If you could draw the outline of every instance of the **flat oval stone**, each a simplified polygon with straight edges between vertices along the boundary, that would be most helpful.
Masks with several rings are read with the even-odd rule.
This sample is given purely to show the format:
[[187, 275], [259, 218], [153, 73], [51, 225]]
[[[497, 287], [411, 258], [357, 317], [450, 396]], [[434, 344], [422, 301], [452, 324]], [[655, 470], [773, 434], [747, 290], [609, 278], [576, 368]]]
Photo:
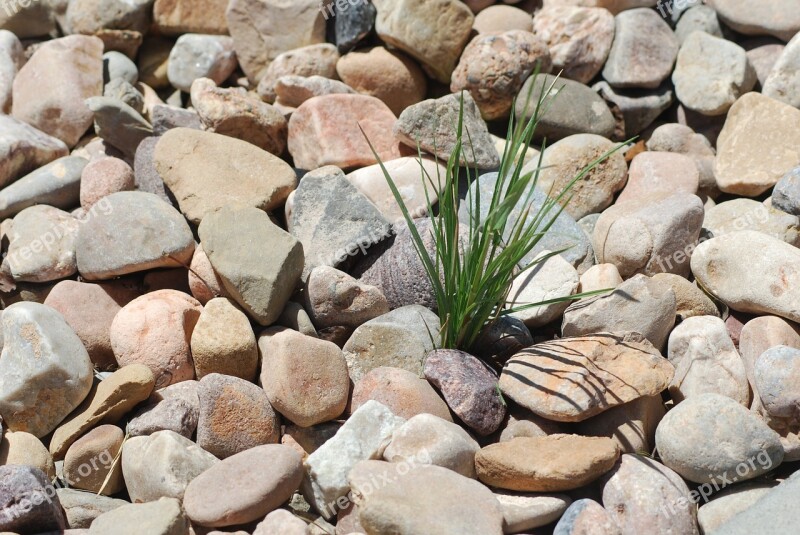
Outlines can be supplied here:
[[752, 5], [746, 0], [707, 0], [707, 4], [716, 10], [718, 16], [726, 25], [735, 30], [746, 35], [772, 35], [784, 41], [790, 40], [800, 29], [800, 11], [792, 0], [765, 0], [760, 3], [757, 12], [752, 9]]

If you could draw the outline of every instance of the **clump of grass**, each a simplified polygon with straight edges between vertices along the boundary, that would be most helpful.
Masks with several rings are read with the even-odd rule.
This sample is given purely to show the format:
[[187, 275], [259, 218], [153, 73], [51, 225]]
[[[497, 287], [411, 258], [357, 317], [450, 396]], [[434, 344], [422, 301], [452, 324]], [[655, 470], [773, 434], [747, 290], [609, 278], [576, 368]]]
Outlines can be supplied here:
[[[484, 330], [503, 316], [530, 308], [577, 299], [605, 291], [588, 292], [541, 302], [511, 307], [506, 306], [510, 290], [515, 279], [549, 258], [567, 250], [563, 249], [538, 256], [525, 266], [523, 260], [537, 245], [570, 201], [573, 187], [594, 168], [622, 146], [618, 146], [584, 168], [557, 195], [551, 194], [538, 210], [533, 207], [533, 196], [542, 166], [543, 145], [535, 171], [523, 173], [523, 157], [549, 104], [556, 80], [547, 87], [542, 86], [528, 122], [515, 122], [513, 111], [509, 120], [507, 140], [496, 182], [488, 204], [481, 213], [480, 187], [475, 187], [462, 202], [458, 196], [462, 170], [459, 165], [463, 150], [472, 150], [472, 144], [463, 122], [463, 96], [459, 111], [455, 146], [447, 161], [443, 176], [438, 170], [435, 179], [421, 166], [422, 180], [440, 192], [437, 213], [426, 188], [426, 200], [435, 247], [433, 254], [429, 252], [393, 179], [373, 149], [384, 175], [408, 225], [416, 251], [433, 288], [441, 322], [442, 348], [469, 350]], [[465, 240], [459, 219], [459, 205], [466, 201], [469, 216]], [[466, 168], [465, 172], [468, 183], [472, 185], [479, 177], [478, 170]], [[533, 86], [527, 96], [523, 117], [527, 117]]]

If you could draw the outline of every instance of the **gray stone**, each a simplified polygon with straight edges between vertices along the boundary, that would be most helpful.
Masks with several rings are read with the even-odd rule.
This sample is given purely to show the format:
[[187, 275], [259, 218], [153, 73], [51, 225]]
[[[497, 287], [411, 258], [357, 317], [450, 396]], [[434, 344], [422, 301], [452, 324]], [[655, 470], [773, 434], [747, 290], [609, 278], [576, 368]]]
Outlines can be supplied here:
[[795, 36], [787, 45], [775, 63], [771, 72], [763, 85], [762, 93], [767, 96], [781, 101], [800, 109], [800, 38]]
[[38, 533], [51, 531], [60, 532], [65, 528], [65, 520], [58, 497], [49, 482], [46, 475], [38, 468], [22, 465], [6, 465], [0, 467], [0, 510], [3, 514], [0, 523], [0, 529], [6, 532], [31, 533]]
[[199, 401], [193, 404], [181, 398], [166, 398], [151, 406], [146, 407], [132, 417], [126, 428], [129, 435], [133, 437], [147, 435], [164, 430], [169, 430], [188, 438], [192, 437], [197, 426], [199, 409]]
[[191, 259], [195, 244], [191, 230], [183, 217], [171, 206], [153, 194], [141, 192], [120, 192], [105, 197], [99, 204], [105, 203], [104, 210], [92, 212], [79, 228], [76, 249], [78, 270], [86, 280], [104, 280], [131, 273], [157, 268], [187, 266]]
[[797, 403], [800, 396], [797, 383], [795, 379], [800, 361], [800, 349], [779, 345], [768, 349], [756, 359], [754, 369], [754, 389], [764, 409], [771, 418], [792, 425], [800, 419], [800, 410]]
[[233, 39], [228, 36], [208, 35], [189, 33], [179, 36], [169, 55], [167, 75], [170, 82], [175, 88], [188, 93], [195, 79], [208, 78], [219, 84], [225, 81], [233, 72], [237, 65]]
[[698, 483], [733, 482], [751, 479], [767, 472], [781, 463], [784, 457], [784, 450], [778, 434], [772, 430], [757, 415], [730, 398], [717, 394], [707, 393], [690, 397], [680, 403], [663, 418], [656, 431], [656, 443], [659, 455], [663, 463], [686, 479]]
[[124, 505], [129, 505], [130, 502], [93, 493], [69, 488], [58, 488], [56, 492], [66, 517], [66, 526], [70, 529], [88, 529], [93, 521], [101, 515]]
[[577, 272], [573, 266], [558, 254], [543, 261], [537, 263], [527, 271], [517, 276], [513, 281], [506, 302], [506, 308], [510, 309], [536, 303], [559, 299], [563, 301], [540, 306], [514, 312], [510, 315], [523, 321], [527, 327], [532, 328], [543, 326], [559, 318], [571, 303], [567, 298], [578, 290], [580, 280]]
[[723, 36], [722, 30], [715, 10], [707, 5], [700, 4], [692, 6], [682, 14], [675, 27], [675, 35], [681, 46], [690, 34], [696, 31], [702, 31], [712, 36], [722, 38]]
[[102, 96], [88, 98], [85, 103], [94, 114], [94, 122], [97, 135], [124, 153], [130, 158], [134, 157], [139, 143], [144, 139], [153, 134], [152, 127], [136, 110], [119, 100]]
[[797, 496], [800, 491], [800, 473], [796, 472], [742, 512], [734, 516], [727, 522], [714, 531], [714, 535], [749, 535], [754, 533], [775, 534], [791, 533], [800, 521], [800, 512], [797, 506]]
[[103, 96], [121, 101], [132, 108], [140, 114], [144, 114], [144, 96], [131, 84], [127, 81], [121, 78], [114, 78], [104, 86]]
[[0, 191], [0, 218], [13, 217], [24, 209], [37, 204], [45, 204], [64, 209], [71, 209], [79, 204], [80, 188], [80, 177], [83, 169], [88, 162], [83, 158], [75, 156], [66, 156], [43, 166], [18, 180]]
[[334, 26], [335, 32], [335, 42], [340, 53], [345, 54], [354, 48], [370, 33], [374, 26], [376, 15], [376, 8], [369, 2], [365, 2], [360, 1], [354, 3], [350, 2], [341, 9], [336, 9]]
[[[256, 208], [224, 208], [204, 218], [198, 230], [205, 251], [214, 269], [219, 275], [228, 293], [258, 323], [266, 326], [277, 320], [300, 279], [304, 265], [303, 244], [272, 222], [266, 213]], [[253, 248], [256, 243], [263, 246]]]
[[793, 215], [800, 216], [800, 167], [797, 167], [785, 175], [778, 182], [774, 188], [771, 199], [773, 207]]
[[88, 535], [140, 535], [144, 533], [151, 535], [190, 535], [188, 522], [181, 508], [181, 503], [177, 499], [164, 497], [152, 502], [126, 505], [116, 508], [97, 517], [92, 523], [88, 531]]
[[[294, 107], [298, 107], [304, 102], [316, 96], [335, 94], [351, 94], [357, 92], [341, 81], [326, 78], [316, 75], [305, 77], [293, 75], [286, 75], [279, 78], [275, 84], [274, 88], [277, 98], [276, 102], [284, 106]], [[359, 4], [362, 5], [367, 5], [371, 6], [371, 4]]]
[[703, 226], [714, 238], [733, 232], [745, 230], [754, 230], [768, 235], [796, 246], [800, 246], [800, 218], [771, 207], [752, 199], [738, 198], [720, 203], [706, 210]]
[[620, 529], [607, 511], [598, 503], [590, 499], [581, 499], [572, 503], [562, 516], [556, 525], [553, 535], [621, 535]]
[[697, 516], [700, 528], [707, 534], [716, 533], [719, 528], [733, 517], [748, 509], [778, 485], [779, 481], [762, 481], [764, 482], [748, 483], [738, 485], [724, 489], [710, 501], [700, 506]]
[[706, 0], [707, 5], [715, 9], [719, 18], [725, 25], [738, 32], [747, 35], [772, 35], [784, 41], [791, 39], [800, 29], [800, 12], [791, 0], [763, 0], [759, 5], [759, 9], [754, 11], [751, 4], [745, 0]]
[[621, 452], [628, 453], [652, 452], [655, 446], [655, 431], [658, 424], [665, 414], [665, 408], [660, 393], [649, 396], [644, 396], [624, 404], [609, 409], [589, 419], [579, 423], [578, 428], [578, 433], [585, 436], [603, 436], [611, 438], [617, 443]]
[[673, 104], [673, 92], [672, 87], [667, 81], [655, 89], [615, 89], [605, 81], [601, 81], [592, 86], [593, 90], [598, 92], [608, 105], [616, 120], [617, 127], [614, 135], [615, 139], [624, 140], [629, 139], [639, 134], [652, 124], [660, 115]]
[[102, 57], [103, 63], [103, 78], [104, 84], [108, 84], [112, 80], [117, 79], [121, 79], [132, 85], [138, 83], [138, 69], [135, 63], [125, 55], [116, 51], [109, 51], [104, 53]]
[[323, 328], [327, 327], [342, 326], [350, 327], [355, 329], [367, 321], [389, 312], [388, 302], [383, 294], [376, 287], [360, 283], [346, 273], [327, 266], [320, 266], [311, 271], [306, 285], [305, 296], [309, 314], [315, 325]]
[[68, 154], [68, 148], [62, 141], [8, 115], [0, 114], [0, 128], [4, 133], [0, 148], [0, 187], [5, 187], [26, 173], [33, 171], [54, 160]]
[[156, 168], [154, 159], [155, 149], [160, 137], [152, 136], [144, 139], [138, 146], [134, 160], [134, 169], [136, 190], [149, 193], [156, 195], [164, 201], [173, 205], [177, 208], [178, 204], [174, 199], [172, 192], [167, 188]]
[[185, 109], [163, 104], [155, 104], [150, 111], [150, 118], [152, 123], [155, 136], [161, 136], [169, 130], [173, 128], [191, 128], [201, 130], [202, 126], [198, 114], [193, 110]]
[[8, 235], [9, 243], [6, 259], [11, 275], [16, 281], [37, 282], [47, 282], [71, 276], [77, 271], [75, 256], [75, 241], [80, 220], [67, 213], [47, 205], [38, 205], [27, 208], [14, 217], [14, 222]]

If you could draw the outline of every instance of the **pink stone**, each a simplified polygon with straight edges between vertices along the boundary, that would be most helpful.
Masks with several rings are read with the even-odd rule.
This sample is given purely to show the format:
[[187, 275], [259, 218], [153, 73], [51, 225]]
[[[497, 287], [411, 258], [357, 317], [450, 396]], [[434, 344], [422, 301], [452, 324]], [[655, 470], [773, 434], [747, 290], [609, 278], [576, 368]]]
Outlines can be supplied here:
[[630, 166], [627, 185], [620, 194], [617, 200], [617, 204], [633, 200], [648, 195], [659, 193], [669, 195], [679, 192], [696, 194], [699, 187], [699, 173], [693, 159], [689, 157], [678, 153], [647, 151], [635, 156]]
[[82, 171], [80, 185], [80, 200], [82, 208], [88, 209], [102, 198], [108, 195], [122, 191], [131, 191], [135, 189], [135, 181], [133, 169], [121, 159], [110, 157], [90, 161]]

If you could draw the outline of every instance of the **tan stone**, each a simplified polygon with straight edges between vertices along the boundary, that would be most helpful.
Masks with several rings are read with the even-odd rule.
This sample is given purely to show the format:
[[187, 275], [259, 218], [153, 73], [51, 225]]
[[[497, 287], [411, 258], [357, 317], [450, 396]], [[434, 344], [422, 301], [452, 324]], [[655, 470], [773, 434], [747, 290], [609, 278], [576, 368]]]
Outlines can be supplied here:
[[390, 409], [395, 415], [408, 419], [420, 414], [431, 414], [448, 421], [454, 421], [447, 405], [427, 381], [406, 370], [389, 367], [379, 367], [372, 370], [356, 383], [353, 390], [351, 405], [351, 413], [370, 400], [378, 401]]
[[316, 76], [333, 79], [337, 79], [336, 66], [340, 56], [335, 45], [328, 43], [321, 43], [298, 48], [279, 54], [268, 66], [257, 87], [257, 92], [262, 99], [270, 103], [274, 102], [276, 98], [275, 85], [280, 77], [291, 75], [305, 77]]
[[605, 263], [596, 265], [591, 267], [580, 276], [580, 292], [585, 293], [600, 290], [613, 289], [620, 285], [623, 281], [616, 266], [612, 264]]
[[696, 194], [699, 187], [699, 173], [695, 162], [689, 157], [678, 153], [666, 152], [646, 151], [635, 156], [631, 162], [627, 184], [617, 199], [617, 203], [635, 200], [649, 195], [662, 194], [666, 196], [679, 192]]
[[199, 379], [211, 373], [219, 373], [239, 377], [251, 382], [255, 380], [259, 360], [255, 336], [247, 316], [227, 298], [214, 298], [206, 304], [191, 335], [190, 345], [197, 378]]
[[153, 16], [155, 25], [163, 35], [177, 35], [185, 33], [210, 34], [227, 34], [228, 30], [225, 12], [228, 4], [228, 0], [156, 0], [153, 9]]
[[123, 444], [124, 436], [123, 430], [114, 425], [102, 425], [93, 429], [72, 444], [67, 451], [64, 459], [63, 478], [74, 488], [86, 490], [91, 492], [108, 496], [116, 494], [125, 488], [122, 471], [121, 461], [114, 462]]
[[530, 14], [516, 7], [503, 4], [497, 4], [486, 8], [475, 16], [473, 24], [473, 29], [480, 34], [489, 33], [497, 33], [512, 30], [519, 30], [531, 32], [532, 28], [532, 22]]
[[0, 465], [26, 465], [38, 468], [51, 480], [56, 477], [56, 472], [53, 457], [41, 441], [35, 436], [29, 433], [21, 431], [14, 432], [6, 431], [0, 441]]

